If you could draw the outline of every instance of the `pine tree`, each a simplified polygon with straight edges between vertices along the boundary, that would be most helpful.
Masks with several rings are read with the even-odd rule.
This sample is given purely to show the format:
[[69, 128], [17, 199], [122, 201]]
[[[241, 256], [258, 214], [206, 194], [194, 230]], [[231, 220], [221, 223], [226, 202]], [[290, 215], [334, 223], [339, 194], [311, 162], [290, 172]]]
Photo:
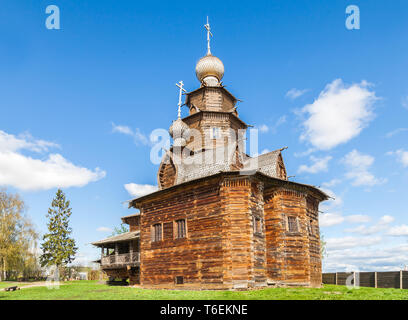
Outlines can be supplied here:
[[66, 199], [65, 195], [61, 189], [58, 189], [56, 196], [53, 200], [51, 206], [48, 211], [47, 217], [49, 221], [47, 225], [49, 233], [44, 235], [41, 247], [43, 253], [40, 257], [40, 262], [42, 266], [56, 266], [58, 267], [66, 265], [74, 260], [77, 249], [74, 239], [70, 237], [72, 230], [69, 225], [69, 219], [71, 215], [70, 201]]

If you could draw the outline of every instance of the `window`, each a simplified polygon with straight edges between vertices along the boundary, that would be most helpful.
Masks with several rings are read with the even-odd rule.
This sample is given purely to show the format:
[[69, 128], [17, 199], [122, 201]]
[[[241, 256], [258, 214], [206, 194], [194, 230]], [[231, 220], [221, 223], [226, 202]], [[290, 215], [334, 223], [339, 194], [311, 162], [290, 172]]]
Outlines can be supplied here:
[[297, 232], [299, 231], [298, 228], [297, 218], [292, 216], [288, 216], [288, 231], [291, 232]]
[[262, 233], [262, 225], [261, 218], [254, 216], [253, 219], [253, 225], [254, 233], [258, 233], [258, 234]]
[[308, 229], [309, 235], [313, 235], [313, 220], [310, 220], [309, 222]]
[[186, 221], [185, 219], [181, 219], [176, 221], [176, 238], [178, 239], [182, 238], [186, 238]]
[[154, 226], [153, 224], [152, 235], [152, 241], [156, 242], [157, 241], [161, 241], [162, 239], [162, 224], [155, 224]]
[[211, 131], [210, 130], [211, 134], [211, 139], [216, 139], [220, 138], [221, 134], [220, 133], [220, 128], [218, 127], [213, 127], [210, 129]]
[[182, 276], [176, 276], [175, 279], [175, 283], [178, 284], [184, 284], [184, 277]]

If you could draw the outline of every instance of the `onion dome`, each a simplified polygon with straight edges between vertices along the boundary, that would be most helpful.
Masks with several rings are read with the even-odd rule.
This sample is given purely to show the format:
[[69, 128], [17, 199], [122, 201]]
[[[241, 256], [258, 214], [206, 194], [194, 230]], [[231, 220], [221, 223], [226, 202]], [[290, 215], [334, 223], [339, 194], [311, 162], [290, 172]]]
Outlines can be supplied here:
[[170, 136], [174, 139], [180, 138], [186, 136], [186, 134], [189, 130], [189, 126], [179, 118], [177, 120], [173, 121], [169, 129]]
[[199, 81], [204, 84], [208, 86], [218, 86], [224, 74], [224, 66], [221, 60], [209, 53], [203, 57], [197, 62], [196, 69], [196, 75]]

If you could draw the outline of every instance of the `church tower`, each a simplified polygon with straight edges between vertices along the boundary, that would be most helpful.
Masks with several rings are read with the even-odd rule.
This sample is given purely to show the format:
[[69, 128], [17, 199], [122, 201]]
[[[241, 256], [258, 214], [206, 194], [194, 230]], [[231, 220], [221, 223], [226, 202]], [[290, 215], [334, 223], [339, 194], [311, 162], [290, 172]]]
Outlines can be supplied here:
[[[280, 149], [255, 158], [249, 157], [245, 152], [246, 129], [250, 126], [238, 117], [237, 100], [225, 87], [222, 82], [224, 74], [224, 65], [222, 61], [211, 53], [210, 40], [212, 35], [208, 19], [205, 27], [207, 34], [207, 54], [197, 62], [195, 69], [196, 76], [201, 86], [192, 92], [185, 92], [182, 81], [176, 85], [180, 88], [178, 110], [178, 119], [173, 122], [169, 129], [170, 135], [173, 139], [173, 145], [163, 158], [158, 173], [158, 187], [162, 189], [220, 171], [241, 170], [248, 168], [262, 166], [260, 170], [286, 180], [286, 170]], [[189, 115], [181, 120], [180, 109], [182, 105], [188, 106]], [[186, 97], [184, 104], [180, 101], [183, 93]]]

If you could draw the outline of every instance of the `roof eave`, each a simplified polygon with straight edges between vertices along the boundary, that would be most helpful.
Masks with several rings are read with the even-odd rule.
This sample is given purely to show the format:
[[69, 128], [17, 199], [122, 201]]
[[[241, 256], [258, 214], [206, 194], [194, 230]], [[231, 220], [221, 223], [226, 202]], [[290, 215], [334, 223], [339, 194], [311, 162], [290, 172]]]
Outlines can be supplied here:
[[329, 196], [318, 188], [314, 186], [300, 183], [292, 181], [275, 178], [258, 171], [254, 174], [243, 174], [239, 171], [221, 171], [209, 176], [202, 177], [184, 182], [164, 189], [158, 190], [154, 192], [135, 199], [129, 200], [129, 208], [132, 207], [138, 208], [134, 206], [152, 196], [172, 190], [189, 184], [210, 178], [213, 178], [217, 176], [226, 175], [236, 175], [249, 176], [253, 176], [257, 175], [267, 179], [271, 179], [271, 180], [299, 186], [311, 189], [317, 192], [321, 197], [321, 201], [327, 200], [331, 197]]

